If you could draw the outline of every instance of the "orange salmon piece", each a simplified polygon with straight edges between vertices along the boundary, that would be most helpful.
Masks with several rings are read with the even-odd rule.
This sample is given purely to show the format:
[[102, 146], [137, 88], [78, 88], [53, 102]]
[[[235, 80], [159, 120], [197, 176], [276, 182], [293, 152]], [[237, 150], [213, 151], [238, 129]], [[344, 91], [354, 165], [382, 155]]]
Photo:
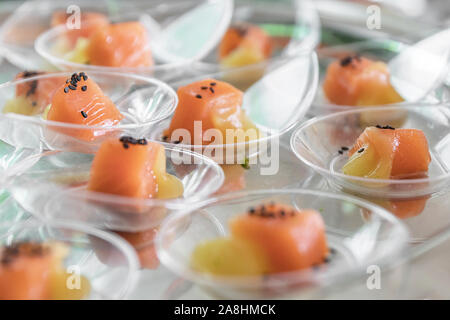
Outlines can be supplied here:
[[[170, 139], [173, 132], [177, 129], [187, 129], [190, 133], [191, 141], [182, 141], [186, 143], [194, 144], [194, 142], [202, 141], [203, 144], [210, 144], [211, 142], [203, 139], [203, 133], [207, 130], [213, 128], [224, 130], [226, 129], [243, 128], [243, 121], [241, 108], [243, 96], [242, 92], [231, 85], [225, 82], [218, 81], [213, 79], [205, 79], [179, 88], [177, 91], [179, 103], [168, 129], [164, 134]], [[194, 132], [194, 121], [201, 121], [202, 127], [202, 131]], [[223, 127], [217, 127], [222, 123]]]
[[[54, 94], [64, 81], [65, 79], [62, 77], [49, 77], [17, 84], [16, 87], [16, 97], [22, 96], [27, 98], [32, 104], [35, 108], [35, 112], [32, 114], [38, 114], [44, 111], [45, 107], [50, 104]], [[31, 71], [23, 71], [16, 75], [15, 80], [25, 79], [36, 76], [46, 74], [45, 72]]]
[[257, 51], [264, 60], [271, 56], [273, 49], [272, 41], [269, 35], [262, 29], [258, 26], [244, 23], [238, 23], [229, 28], [220, 42], [218, 51], [219, 59], [221, 60], [228, 56], [230, 53], [239, 48], [245, 48]]
[[391, 85], [389, 71], [385, 63], [371, 60], [363, 57], [355, 56], [348, 56], [338, 61], [335, 61], [328, 66], [323, 85], [323, 89], [326, 96], [330, 102], [338, 105], [361, 106], [379, 105], [403, 102], [403, 98], [399, 95]]
[[429, 151], [428, 142], [424, 134], [421, 130], [413, 129], [396, 129], [395, 133], [398, 140], [398, 146], [394, 158], [391, 176], [398, 177], [423, 173], [427, 172], [431, 158]]
[[98, 29], [90, 38], [87, 50], [87, 54], [92, 65], [106, 66], [111, 67], [148, 67], [154, 65], [147, 31], [141, 23], [137, 22], [126, 22], [122, 23], [112, 24]]
[[[47, 116], [47, 120], [69, 123], [88, 126], [103, 126], [108, 127], [116, 125], [124, 118], [111, 100], [103, 93], [101, 89], [92, 79], [87, 77], [84, 73], [73, 74], [69, 83], [65, 83], [59, 87], [53, 97], [50, 109]], [[64, 133], [85, 141], [92, 141], [101, 136], [105, 135], [107, 130], [83, 129], [52, 128], [52, 129], [62, 131]], [[73, 86], [74, 77], [82, 80], [76, 81], [77, 87]]]
[[39, 244], [24, 243], [6, 247], [0, 249], [0, 300], [45, 300], [50, 298], [50, 290], [49, 277], [51, 272], [52, 262], [52, 257], [49, 251], [44, 248]]
[[230, 228], [232, 236], [237, 238], [244, 239], [256, 245], [266, 253], [271, 266], [271, 273], [288, 272], [308, 268], [323, 263], [329, 252], [325, 232], [325, 226], [321, 215], [317, 212], [313, 210], [305, 210], [299, 211], [289, 206], [276, 204], [270, 204], [261, 206], [235, 218], [230, 223]]
[[88, 190], [122, 196], [146, 199], [155, 197], [157, 193], [157, 183], [154, 168], [157, 161], [159, 153], [163, 147], [159, 143], [147, 142], [144, 144], [132, 144], [120, 141], [119, 139], [111, 138], [102, 143], [93, 161], [90, 174], [90, 179], [88, 183]]

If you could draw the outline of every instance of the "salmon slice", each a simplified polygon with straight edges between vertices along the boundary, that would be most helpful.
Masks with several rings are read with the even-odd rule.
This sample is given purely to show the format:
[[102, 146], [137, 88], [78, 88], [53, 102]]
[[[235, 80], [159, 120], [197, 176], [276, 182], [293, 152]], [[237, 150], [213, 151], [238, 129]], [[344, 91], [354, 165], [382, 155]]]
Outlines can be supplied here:
[[[59, 87], [54, 95], [51, 103], [51, 107], [47, 115], [48, 120], [88, 126], [110, 127], [118, 124], [124, 117], [115, 106], [113, 102], [106, 96], [95, 82], [82, 72], [81, 73], [72, 75], [70, 80]], [[104, 135], [108, 132], [101, 129], [97, 130], [93, 129], [69, 129], [52, 127], [52, 129], [57, 130], [74, 137], [86, 141], [92, 141]]]
[[270, 269], [272, 273], [288, 272], [311, 267], [315, 265], [323, 263], [329, 252], [325, 232], [325, 226], [322, 218], [320, 214], [313, 210], [305, 210], [299, 211], [289, 206], [277, 204], [268, 204], [250, 210], [247, 214], [241, 215], [233, 219], [230, 223], [230, 228], [232, 236], [238, 239], [244, 239], [256, 245], [267, 254], [270, 265]]
[[137, 22], [126, 22], [122, 23], [113, 24], [100, 28], [90, 37], [89, 44], [87, 48], [87, 54], [89, 58], [90, 64], [95, 65], [113, 67], [148, 67], [154, 64], [151, 52], [147, 31], [141, 23]]
[[428, 168], [431, 158], [429, 153], [427, 140], [422, 131], [415, 129], [387, 129], [372, 127], [365, 129], [349, 152], [350, 159], [344, 167], [343, 170], [345, 174], [373, 178], [388, 179], [392, 177], [397, 178], [420, 175], [428, 171]]
[[156, 197], [158, 189], [154, 168], [158, 157], [158, 153], [164, 148], [159, 144], [142, 140], [134, 144], [120, 141], [119, 139], [111, 138], [102, 143], [93, 161], [90, 174], [90, 179], [88, 183], [88, 190], [105, 193], [129, 197], [147, 199]]
[[[42, 113], [46, 107], [50, 104], [54, 94], [64, 81], [65, 79], [62, 77], [51, 77], [47, 78], [43, 78], [25, 82], [16, 85], [16, 97], [25, 97], [32, 106], [32, 112], [29, 113], [29, 115], [33, 115]], [[37, 76], [46, 74], [46, 72], [32, 71], [24, 71], [16, 75], [15, 80], [25, 79]]]
[[365, 129], [363, 133], [358, 138], [354, 145], [349, 151], [350, 158], [343, 168], [343, 172], [348, 175], [357, 176], [375, 179], [388, 179], [390, 178], [396, 149], [398, 144], [394, 131], [390, 129], [381, 129], [374, 127], [370, 127]]
[[338, 61], [335, 61], [328, 66], [323, 85], [323, 89], [326, 96], [330, 102], [339, 105], [360, 106], [379, 105], [397, 103], [403, 101], [402, 97], [395, 91], [390, 82], [390, 77], [388, 68], [386, 64], [382, 62], [373, 61], [364, 57], [354, 56], [348, 56]]
[[[82, 37], [87, 38], [95, 32], [96, 30], [106, 26], [109, 24], [108, 18], [104, 14], [93, 12], [81, 12], [80, 19], [80, 28], [78, 29], [74, 28], [69, 30], [71, 31], [66, 34], [70, 44], [74, 46], [78, 39], [78, 38]], [[58, 11], [53, 13], [51, 21], [51, 26], [54, 27], [61, 25], [67, 25], [67, 21], [72, 26], [75, 22], [75, 18], [72, 14], [68, 14], [63, 11]]]
[[44, 300], [50, 298], [50, 288], [49, 279], [52, 266], [52, 257], [48, 248], [44, 248], [41, 244], [25, 243], [20, 243], [0, 249], [0, 300]]
[[[179, 100], [178, 106], [175, 112], [169, 127], [165, 132], [164, 135], [172, 141], [179, 140], [180, 136], [176, 135], [172, 136], [176, 129], [184, 129], [189, 131], [190, 135], [190, 140], [182, 142], [188, 144], [210, 144], [212, 141], [203, 137], [206, 130], [215, 128], [221, 131], [223, 139], [226, 139], [226, 129], [241, 129], [246, 130], [252, 127], [244, 112], [241, 108], [244, 93], [227, 83], [211, 79], [205, 79], [179, 88], [177, 92]], [[195, 121], [201, 122], [201, 130], [194, 130]]]
[[423, 132], [417, 129], [396, 129], [395, 133], [398, 140], [398, 145], [394, 158], [391, 176], [396, 177], [410, 176], [424, 173], [428, 171], [428, 168], [431, 161], [431, 157], [429, 151], [428, 142]]
[[[257, 26], [245, 23], [238, 23], [229, 28], [222, 39], [218, 50], [219, 60], [224, 60], [231, 54], [236, 51], [245, 56], [249, 52], [253, 52], [254, 59], [253, 63], [264, 60], [270, 57], [273, 49], [273, 45], [270, 37], [264, 30]], [[239, 61], [239, 57], [234, 57], [234, 62], [237, 66], [242, 65]]]

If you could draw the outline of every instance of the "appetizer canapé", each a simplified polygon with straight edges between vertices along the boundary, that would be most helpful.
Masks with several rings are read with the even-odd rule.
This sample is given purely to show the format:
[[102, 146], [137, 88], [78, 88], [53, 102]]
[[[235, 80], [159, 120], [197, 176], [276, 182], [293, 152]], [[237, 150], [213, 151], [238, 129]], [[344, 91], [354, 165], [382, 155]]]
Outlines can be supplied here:
[[[169, 127], [164, 133], [164, 138], [173, 141], [179, 141], [180, 136], [175, 133], [176, 129], [184, 129], [188, 131], [190, 135], [190, 141], [180, 141], [185, 144], [202, 144], [207, 145], [213, 143], [209, 138], [205, 139], [204, 136], [205, 131], [209, 129], [216, 129], [220, 131], [222, 135], [223, 143], [234, 143], [234, 141], [226, 141], [227, 129], [235, 130], [240, 129], [246, 131], [252, 128], [253, 139], [257, 139], [258, 133], [256, 128], [247, 117], [244, 110], [241, 107], [243, 99], [243, 93], [228, 83], [211, 79], [207, 79], [192, 83], [186, 86], [180, 87], [177, 91], [179, 102]], [[194, 130], [196, 124], [201, 124], [201, 130]], [[252, 136], [248, 135], [248, 139], [252, 140]]]
[[103, 142], [95, 156], [91, 169], [90, 179], [88, 185], [88, 190], [122, 196], [144, 199], [157, 198], [163, 199], [180, 197], [183, 193], [183, 185], [176, 177], [166, 173], [166, 160], [164, 147], [160, 144], [142, 139], [135, 139], [127, 136], [120, 138], [111, 138]]
[[[105, 95], [97, 84], [83, 72], [76, 74], [75, 72], [71, 77], [61, 84], [54, 94], [50, 105], [46, 115], [47, 120], [62, 122], [73, 124], [91, 126], [101, 126], [110, 127], [116, 125], [123, 119], [123, 115], [119, 111], [111, 100]], [[82, 140], [88, 141], [92, 141], [106, 133], [101, 130], [82, 130], [59, 128], [54, 127], [54, 130], [58, 130]]]
[[71, 30], [67, 31], [67, 40], [63, 39], [56, 45], [55, 50], [64, 54], [64, 58], [73, 62], [100, 66], [113, 67], [127, 67], [131, 68], [140, 67], [149, 67], [155, 64], [153, 60], [147, 31], [143, 25], [139, 22], [122, 22], [124, 23], [106, 24], [98, 26], [86, 35], [75, 33]]
[[[3, 109], [3, 113], [16, 113], [26, 115], [36, 115], [42, 113], [47, 106], [51, 103], [51, 99], [58, 88], [66, 80], [62, 77], [58, 77], [51, 76], [47, 77], [41, 77], [37, 79], [16, 84], [16, 89], [15, 98], [8, 100]], [[45, 72], [29, 71], [25, 71], [20, 73], [16, 76], [15, 80], [20, 80], [45, 75]]]
[[373, 61], [363, 57], [357, 56], [348, 56], [338, 61], [331, 63], [328, 67], [323, 85], [323, 89], [326, 96], [330, 102], [338, 105], [359, 106], [382, 105], [403, 102], [402, 98], [395, 90], [390, 82], [390, 77], [388, 67], [385, 63], [378, 61]]
[[246, 213], [238, 216], [230, 221], [230, 236], [226, 238], [219, 238], [201, 243], [195, 248], [191, 258], [192, 267], [197, 271], [219, 275], [260, 275], [296, 271], [316, 266], [327, 260], [329, 252], [325, 232], [324, 222], [320, 214], [313, 210], [304, 210], [300, 211], [285, 205], [272, 203], [253, 208]]
[[68, 278], [71, 274], [66, 273], [65, 269], [62, 263], [68, 253], [68, 249], [63, 244], [57, 243], [43, 243], [23, 242], [0, 248], [0, 300], [23, 300], [72, 299], [76, 300], [85, 298], [89, 295], [90, 289], [89, 281], [85, 277], [81, 276], [79, 287], [67, 288]]
[[413, 129], [395, 129], [389, 126], [367, 127], [349, 151], [350, 158], [343, 168], [343, 172], [349, 175], [370, 178], [384, 179], [397, 178], [395, 179], [417, 177], [427, 173], [431, 159], [428, 147], [428, 143], [424, 134], [421, 130]]
[[271, 56], [273, 48], [270, 37], [264, 30], [257, 26], [246, 23], [239, 23], [230, 27], [225, 34], [219, 46], [218, 53], [220, 64], [227, 67], [238, 67], [260, 62], [265, 60]]

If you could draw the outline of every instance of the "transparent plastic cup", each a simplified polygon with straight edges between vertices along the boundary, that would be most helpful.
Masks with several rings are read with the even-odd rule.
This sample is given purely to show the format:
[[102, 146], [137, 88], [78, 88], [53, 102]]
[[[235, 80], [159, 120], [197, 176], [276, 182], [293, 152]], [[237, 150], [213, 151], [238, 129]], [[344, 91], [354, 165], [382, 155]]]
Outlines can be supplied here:
[[[125, 118], [116, 126], [90, 126], [67, 123], [45, 120], [41, 114], [30, 116], [13, 113], [0, 113], [0, 139], [13, 146], [36, 149], [41, 148], [53, 150], [88, 152], [94, 152], [105, 138], [123, 135], [129, 135], [139, 137], [145, 136], [152, 126], [170, 116], [175, 109], [178, 99], [173, 89], [161, 81], [137, 75], [97, 71], [87, 73], [99, 86], [102, 90], [115, 104]], [[0, 107], [2, 110], [7, 102], [16, 97], [16, 86], [44, 79], [70, 78], [71, 73], [48, 73], [17, 80], [13, 80], [0, 85]], [[84, 140], [78, 138], [85, 135], [94, 136], [94, 139]]]
[[55, 219], [69, 221], [79, 221], [98, 228], [118, 231], [131, 232], [145, 231], [159, 226], [163, 219], [174, 212], [193, 205], [197, 202], [206, 198], [220, 188], [224, 179], [223, 169], [210, 159], [201, 155], [186, 150], [165, 146], [167, 172], [175, 176], [182, 182], [184, 189], [183, 195], [179, 198], [171, 199], [140, 199], [97, 192], [87, 190], [91, 165], [94, 155], [86, 154], [52, 151], [43, 153], [34, 157], [33, 165], [24, 173], [9, 180], [8, 189], [19, 204], [35, 216], [46, 221], [50, 221]]
[[51, 242], [58, 242], [64, 244], [68, 250], [68, 254], [63, 263], [65, 267], [79, 270], [81, 275], [88, 279], [91, 287], [90, 293], [87, 299], [91, 300], [106, 299], [124, 299], [135, 288], [139, 263], [133, 249], [124, 241], [118, 237], [82, 224], [57, 221], [50, 222], [30, 221], [11, 224], [0, 224], [0, 242], [1, 246], [31, 241], [40, 243]]
[[[419, 105], [415, 106], [388, 106], [381, 108], [358, 108], [312, 119], [301, 125], [293, 132], [291, 139], [291, 148], [300, 160], [327, 179], [332, 187], [349, 192], [379, 198], [396, 199], [404, 199], [415, 198], [432, 194], [446, 189], [449, 184], [450, 173], [448, 167], [450, 146], [448, 142], [448, 118], [450, 114], [448, 106], [442, 105]], [[431, 159], [427, 175], [421, 178], [401, 179], [372, 179], [347, 175], [342, 172], [342, 168], [348, 159], [348, 155], [338, 153], [342, 146], [351, 147], [366, 127], [378, 125], [390, 125], [396, 128], [408, 128], [422, 130], [427, 138]]]
[[[375, 264], [381, 268], [387, 268], [401, 259], [408, 239], [408, 232], [400, 222], [385, 210], [370, 203], [349, 196], [302, 189], [288, 189], [284, 190], [266, 190], [232, 193], [204, 201], [199, 207], [175, 214], [165, 220], [156, 239], [156, 246], [160, 260], [164, 265], [175, 273], [199, 286], [214, 298], [251, 299], [276, 298], [300, 298], [314, 291], [327, 289], [340, 284], [349, 282], [365, 275], [367, 266]], [[317, 268], [279, 274], [266, 274], [262, 276], [216, 276], [199, 272], [193, 269], [190, 261], [193, 250], [199, 243], [228, 235], [228, 223], [231, 218], [244, 213], [250, 208], [269, 201], [304, 208], [312, 208], [320, 212], [325, 222], [328, 245], [336, 252], [330, 257], [330, 262]]]

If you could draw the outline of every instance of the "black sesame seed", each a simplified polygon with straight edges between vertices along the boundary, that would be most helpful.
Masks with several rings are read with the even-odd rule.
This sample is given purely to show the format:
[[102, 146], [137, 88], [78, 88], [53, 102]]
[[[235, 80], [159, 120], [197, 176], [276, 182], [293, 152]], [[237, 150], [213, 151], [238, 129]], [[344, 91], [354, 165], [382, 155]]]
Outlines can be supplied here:
[[209, 88], [206, 86], [201, 86], [202, 91], [203, 90], [207, 90]]
[[123, 147], [126, 149], [130, 148], [128, 147], [130, 146], [126, 143], [123, 143]]
[[344, 58], [340, 61], [340, 65], [343, 67], [347, 66], [348, 65], [352, 62], [353, 58], [352, 56], [348, 56]]
[[66, 87], [64, 89], [64, 93], [68, 93], [69, 89], [70, 88]]
[[341, 155], [344, 153], [342, 152], [344, 151], [340, 150], [337, 152]]
[[210, 89], [211, 93], [215, 93], [214, 89], [213, 88], [213, 87], [208, 88]]
[[216, 82], [211, 82], [210, 84], [211, 86], [215, 86], [216, 84]]
[[340, 148], [342, 149], [340, 150], [347, 151], [350, 149], [348, 147], [344, 146]]
[[82, 86], [81, 89], [82, 91], [86, 91], [87, 90], [87, 86]]
[[138, 142], [137, 140], [138, 144], [143, 145], [147, 145], [147, 140], [145, 138], [141, 138], [143, 139], [139, 139]]
[[168, 136], [162, 136], [162, 141], [164, 141], [164, 142], [168, 140]]
[[71, 85], [69, 85], [68, 88], [72, 90], [76, 90], [76, 87], [75, 87]]
[[357, 151], [358, 153], [362, 153], [365, 149], [366, 148], [362, 148]]
[[196, 98], [201, 99], [202, 97], [199, 93], [198, 95], [197, 93]]
[[88, 116], [85, 111], [81, 111], [81, 115], [85, 118], [89, 117]]

